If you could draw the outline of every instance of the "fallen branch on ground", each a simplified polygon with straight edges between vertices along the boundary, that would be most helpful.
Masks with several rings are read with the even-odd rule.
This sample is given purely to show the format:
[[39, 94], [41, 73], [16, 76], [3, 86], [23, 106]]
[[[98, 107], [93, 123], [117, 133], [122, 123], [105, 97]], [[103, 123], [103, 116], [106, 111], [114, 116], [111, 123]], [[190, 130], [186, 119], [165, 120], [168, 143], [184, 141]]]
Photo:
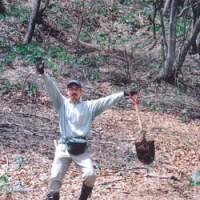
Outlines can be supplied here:
[[180, 181], [178, 178], [172, 175], [173, 176], [160, 176], [147, 174], [145, 177], [149, 178], [153, 178], [166, 179], [170, 179], [176, 181]]
[[120, 181], [124, 180], [121, 178], [119, 179], [117, 179], [112, 181], [108, 181], [98, 184], [99, 185], [106, 185], [110, 184]]

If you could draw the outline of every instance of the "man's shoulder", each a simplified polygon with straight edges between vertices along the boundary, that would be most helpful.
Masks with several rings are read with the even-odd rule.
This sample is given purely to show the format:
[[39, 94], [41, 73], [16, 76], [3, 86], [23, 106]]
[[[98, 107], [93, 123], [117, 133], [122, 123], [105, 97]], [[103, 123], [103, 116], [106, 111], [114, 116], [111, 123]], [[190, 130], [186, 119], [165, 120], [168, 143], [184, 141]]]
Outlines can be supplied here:
[[[64, 102], [68, 104], [74, 104], [70, 99], [69, 97], [63, 96]], [[81, 100], [76, 104], [78, 105], [79, 104], [84, 105], [88, 105], [89, 101], [87, 100]]]
[[66, 104], [70, 103], [70, 99], [67, 97], [63, 95], [62, 96], [64, 104]]

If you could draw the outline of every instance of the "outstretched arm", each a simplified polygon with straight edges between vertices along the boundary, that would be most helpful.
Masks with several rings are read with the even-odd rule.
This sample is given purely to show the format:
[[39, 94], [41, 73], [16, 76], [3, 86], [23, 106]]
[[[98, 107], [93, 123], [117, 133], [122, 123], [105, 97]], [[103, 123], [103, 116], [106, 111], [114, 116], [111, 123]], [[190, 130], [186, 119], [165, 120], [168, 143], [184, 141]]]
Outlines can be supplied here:
[[42, 75], [45, 83], [46, 89], [53, 103], [56, 110], [57, 111], [58, 111], [63, 103], [63, 97], [58, 88], [56, 85], [56, 83], [48, 76], [44, 74]]
[[92, 111], [93, 118], [94, 118], [101, 113], [107, 109], [111, 108], [113, 105], [120, 101], [124, 96], [124, 92], [118, 92], [120, 93], [113, 94], [96, 100], [92, 100], [91, 99], [90, 104]]
[[36, 64], [36, 69], [39, 74], [41, 74], [44, 80], [45, 86], [46, 84], [46, 89], [50, 97], [53, 102], [54, 106], [56, 109], [56, 111], [58, 111], [63, 103], [63, 97], [56, 85], [54, 81], [47, 75], [45, 74], [44, 69], [44, 62], [43, 64], [41, 58], [39, 58]]
[[111, 108], [113, 105], [117, 103], [125, 96], [125, 97], [129, 96], [130, 98], [136, 95], [139, 92], [135, 89], [128, 89], [128, 90], [110, 95], [106, 97], [101, 98], [96, 100], [92, 100], [90, 101], [92, 112], [93, 118], [94, 118], [101, 113], [107, 109]]

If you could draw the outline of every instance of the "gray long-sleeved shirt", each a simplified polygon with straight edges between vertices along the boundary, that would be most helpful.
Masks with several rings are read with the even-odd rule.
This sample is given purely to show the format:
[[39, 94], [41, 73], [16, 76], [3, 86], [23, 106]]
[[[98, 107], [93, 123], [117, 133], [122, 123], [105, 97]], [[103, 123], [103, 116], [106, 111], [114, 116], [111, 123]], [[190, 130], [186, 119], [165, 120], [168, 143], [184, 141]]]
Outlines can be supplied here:
[[48, 93], [53, 102], [55, 108], [59, 115], [59, 116], [60, 140], [64, 142], [66, 138], [76, 136], [85, 136], [88, 134], [91, 127], [92, 122], [95, 118], [95, 117], [101, 113], [105, 110], [109, 108], [114, 104], [124, 97], [124, 92], [120, 92], [101, 98], [94, 100], [80, 101], [75, 103], [61, 94], [55, 83], [49, 76], [45, 75], [43, 75], [44, 80], [46, 87]]

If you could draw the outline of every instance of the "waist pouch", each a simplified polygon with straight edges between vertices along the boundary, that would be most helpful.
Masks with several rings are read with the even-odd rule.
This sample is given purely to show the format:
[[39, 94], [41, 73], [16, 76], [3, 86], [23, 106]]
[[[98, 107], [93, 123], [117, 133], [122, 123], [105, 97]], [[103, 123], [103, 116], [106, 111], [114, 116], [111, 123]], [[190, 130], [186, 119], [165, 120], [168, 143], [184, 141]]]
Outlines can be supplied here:
[[74, 138], [68, 138], [66, 142], [67, 146], [67, 149], [70, 154], [74, 155], [78, 155], [84, 153], [87, 147], [87, 143], [86, 139], [82, 138], [72, 137]]

